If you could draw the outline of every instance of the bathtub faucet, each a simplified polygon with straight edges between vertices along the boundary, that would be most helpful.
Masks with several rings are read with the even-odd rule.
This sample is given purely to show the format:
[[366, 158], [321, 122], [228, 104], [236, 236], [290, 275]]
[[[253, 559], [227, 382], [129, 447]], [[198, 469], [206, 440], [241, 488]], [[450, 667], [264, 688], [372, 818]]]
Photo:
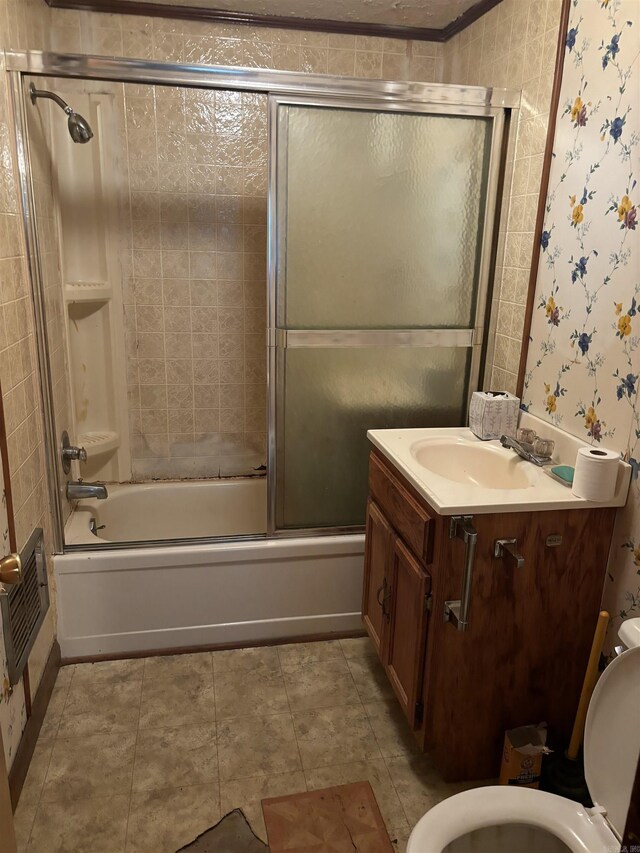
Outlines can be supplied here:
[[76, 500], [94, 498], [102, 501], [108, 497], [107, 489], [105, 485], [97, 483], [86, 483], [79, 481], [77, 482], [68, 482], [66, 488], [66, 495], [68, 500]]

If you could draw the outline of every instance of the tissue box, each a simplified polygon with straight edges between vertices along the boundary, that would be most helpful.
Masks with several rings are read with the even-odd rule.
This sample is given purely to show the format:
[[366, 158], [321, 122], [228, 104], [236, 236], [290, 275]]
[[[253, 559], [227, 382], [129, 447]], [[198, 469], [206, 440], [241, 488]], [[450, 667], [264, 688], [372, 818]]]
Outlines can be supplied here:
[[512, 436], [516, 435], [518, 420], [520, 399], [506, 392], [483, 392], [477, 391], [472, 394], [469, 412], [469, 427], [476, 436], [483, 440], [491, 440], [498, 439], [504, 434]]

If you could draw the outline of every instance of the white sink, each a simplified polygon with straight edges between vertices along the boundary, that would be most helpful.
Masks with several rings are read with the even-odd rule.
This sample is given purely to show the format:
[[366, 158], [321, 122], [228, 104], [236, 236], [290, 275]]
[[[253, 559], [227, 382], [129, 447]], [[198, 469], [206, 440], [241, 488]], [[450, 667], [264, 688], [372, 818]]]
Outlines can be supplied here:
[[[571, 489], [551, 478], [545, 470], [521, 458], [512, 450], [503, 448], [499, 441], [481, 441], [467, 428], [416, 428], [368, 431], [368, 438], [427, 500], [435, 510], [443, 515], [571, 509], [587, 506], [623, 506], [626, 502], [631, 472], [631, 466], [620, 460], [615, 497], [610, 501], [601, 503], [586, 501], [573, 495]], [[555, 441], [554, 463], [574, 465], [578, 450], [585, 445], [581, 440], [523, 411], [519, 424]]]
[[411, 456], [426, 470], [446, 479], [470, 486], [477, 486], [487, 489], [525, 489], [534, 485], [538, 477], [538, 473], [533, 465], [518, 457], [514, 452], [492, 444], [482, 444], [459, 437], [437, 437], [420, 440], [410, 445]]

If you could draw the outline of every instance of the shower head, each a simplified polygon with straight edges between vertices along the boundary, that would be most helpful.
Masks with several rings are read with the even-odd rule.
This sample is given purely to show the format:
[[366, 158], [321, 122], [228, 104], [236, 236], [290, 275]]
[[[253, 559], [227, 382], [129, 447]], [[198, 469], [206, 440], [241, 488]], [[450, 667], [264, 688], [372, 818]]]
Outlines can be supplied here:
[[86, 143], [93, 137], [93, 133], [89, 124], [83, 116], [71, 110], [68, 114], [68, 127], [72, 140], [77, 143]]
[[34, 105], [37, 98], [44, 98], [52, 100], [68, 115], [68, 127], [71, 138], [76, 143], [86, 143], [93, 137], [93, 133], [89, 124], [83, 116], [76, 112], [59, 96], [55, 93], [36, 89], [33, 83], [31, 83], [29, 89], [31, 101]]

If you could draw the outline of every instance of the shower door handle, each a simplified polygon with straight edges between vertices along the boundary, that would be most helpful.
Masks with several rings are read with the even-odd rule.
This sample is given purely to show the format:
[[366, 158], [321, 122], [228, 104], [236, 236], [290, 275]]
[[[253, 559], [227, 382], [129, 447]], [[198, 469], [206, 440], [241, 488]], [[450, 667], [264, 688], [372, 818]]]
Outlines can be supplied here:
[[22, 579], [22, 565], [20, 555], [13, 553], [0, 559], [0, 584], [14, 585], [20, 583]]

